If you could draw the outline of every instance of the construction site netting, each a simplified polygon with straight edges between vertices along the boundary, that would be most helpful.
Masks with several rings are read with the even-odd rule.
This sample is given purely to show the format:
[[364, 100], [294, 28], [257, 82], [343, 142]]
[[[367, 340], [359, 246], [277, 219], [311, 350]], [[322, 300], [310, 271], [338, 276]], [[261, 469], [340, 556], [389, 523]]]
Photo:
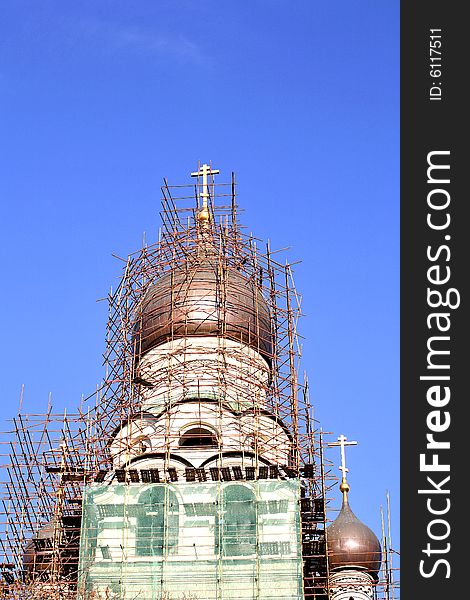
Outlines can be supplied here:
[[90, 485], [84, 490], [83, 517], [80, 547], [79, 580], [79, 598], [108, 598], [154, 600], [187, 598], [208, 600], [225, 599], [271, 599], [274, 589], [278, 600], [296, 600], [302, 596], [302, 560], [299, 509], [300, 483], [297, 479], [288, 481], [220, 482], [164, 484]]

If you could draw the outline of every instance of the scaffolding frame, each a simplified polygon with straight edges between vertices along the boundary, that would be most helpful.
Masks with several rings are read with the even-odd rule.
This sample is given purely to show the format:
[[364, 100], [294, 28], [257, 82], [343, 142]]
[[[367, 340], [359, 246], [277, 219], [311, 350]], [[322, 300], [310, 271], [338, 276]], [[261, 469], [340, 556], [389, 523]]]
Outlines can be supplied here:
[[[327, 543], [327, 506], [331, 489], [337, 481], [324, 454], [324, 435], [314, 418], [307, 381], [298, 383], [301, 351], [297, 326], [301, 311], [301, 299], [295, 288], [292, 263], [280, 261], [278, 252], [247, 234], [238, 221], [237, 186], [233, 172], [228, 184], [210, 180], [208, 198], [203, 197], [200, 177], [194, 184], [171, 186], [165, 178], [162, 193], [161, 227], [158, 243], [144, 246], [123, 260], [123, 275], [117, 287], [109, 292], [103, 384], [85, 400], [75, 414], [54, 414], [50, 405], [44, 415], [17, 414], [2, 444], [4, 490], [2, 504], [3, 531], [0, 536], [0, 598], [48, 598], [69, 600], [76, 597], [83, 486], [106, 481], [130, 484], [140, 482], [219, 481], [298, 478], [303, 482], [300, 503], [304, 598], [322, 600], [330, 597]], [[246, 281], [253, 285], [268, 306], [274, 343], [269, 358], [269, 375], [263, 381], [257, 357], [222, 344], [215, 351], [225, 365], [234, 361], [241, 365], [230, 387], [244, 396], [254, 387], [265, 403], [254, 401], [251, 407], [233, 408], [233, 428], [248, 414], [251, 421], [240, 434], [239, 448], [230, 450], [243, 454], [244, 469], [224, 465], [224, 442], [214, 434], [219, 460], [213, 468], [175, 468], [171, 453], [181, 439], [177, 405], [170, 423], [170, 413], [160, 433], [161, 447], [157, 453], [163, 462], [163, 469], [131, 469], [132, 461], [145, 451], [148, 418], [142, 406], [150, 383], [141, 377], [139, 326], [141, 304], [149, 289], [162, 277], [185, 267], [202, 246], [211, 249], [219, 273], [217, 295], [224, 298], [228, 270], [236, 269]], [[168, 387], [179, 385], [185, 394], [184, 361], [188, 358], [184, 349], [167, 368]], [[278, 429], [261, 434], [266, 410], [289, 432], [290, 446], [282, 455]], [[215, 422], [226, 408], [227, 381], [220, 374], [211, 408]], [[375, 591], [376, 597], [395, 598], [390, 558]], [[210, 213], [210, 225], [201, 226], [198, 216], [205, 201]], [[128, 433], [119, 442], [119, 451], [111, 457], [111, 442], [123, 428]], [[203, 348], [195, 352], [204, 376]], [[266, 455], [274, 457], [267, 466]], [[387, 556], [393, 551], [385, 544]]]

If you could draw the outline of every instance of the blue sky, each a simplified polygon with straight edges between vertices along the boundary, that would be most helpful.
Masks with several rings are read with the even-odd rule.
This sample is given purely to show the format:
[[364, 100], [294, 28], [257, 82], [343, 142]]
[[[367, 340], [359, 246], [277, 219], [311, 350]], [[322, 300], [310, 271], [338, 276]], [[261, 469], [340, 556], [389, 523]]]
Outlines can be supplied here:
[[305, 315], [298, 329], [303, 336], [303, 367], [309, 376], [316, 415], [324, 429], [360, 441], [349, 453], [352, 508], [378, 533], [380, 529], [379, 507], [390, 489], [395, 537], [398, 541], [399, 507], [399, 6], [398, 0], [321, 1], [305, 0], [197, 1], [83, 1], [79, 2], [3, 0], [0, 23], [0, 175], [2, 278], [0, 326], [3, 335], [0, 356], [2, 390], [0, 418], [11, 418], [17, 410], [21, 385], [25, 384], [24, 410], [44, 412], [50, 392], [56, 409], [75, 409], [82, 394], [89, 395], [104, 375], [101, 364], [107, 315], [105, 302], [97, 303], [119, 279], [121, 264], [111, 254], [123, 256], [139, 248], [144, 230], [149, 242], [157, 241], [160, 186], [164, 176], [172, 183], [186, 183], [198, 160], [212, 161], [225, 181], [233, 169], [237, 174], [244, 223], [258, 237], [271, 239], [272, 248], [290, 246], [289, 259], [304, 261], [294, 269]]

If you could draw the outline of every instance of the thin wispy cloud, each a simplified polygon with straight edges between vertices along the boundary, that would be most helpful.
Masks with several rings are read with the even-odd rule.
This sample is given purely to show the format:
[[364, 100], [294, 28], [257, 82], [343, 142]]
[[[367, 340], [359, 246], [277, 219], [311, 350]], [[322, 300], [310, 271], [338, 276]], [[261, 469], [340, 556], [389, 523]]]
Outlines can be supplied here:
[[90, 20], [79, 22], [80, 35], [100, 46], [108, 53], [120, 54], [124, 52], [176, 61], [182, 64], [189, 64], [197, 66], [209, 66], [213, 60], [203, 52], [199, 45], [180, 32], [171, 33], [154, 31], [131, 25], [125, 25], [108, 21]]

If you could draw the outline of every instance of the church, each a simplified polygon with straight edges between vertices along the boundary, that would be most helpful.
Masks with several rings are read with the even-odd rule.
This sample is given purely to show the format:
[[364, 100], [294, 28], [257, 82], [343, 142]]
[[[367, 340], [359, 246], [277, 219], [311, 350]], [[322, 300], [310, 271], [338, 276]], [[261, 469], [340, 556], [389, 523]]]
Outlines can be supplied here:
[[[395, 597], [391, 555], [385, 532], [381, 540], [351, 511], [345, 452], [352, 443], [343, 434], [330, 440], [314, 419], [306, 381], [299, 381], [300, 356], [297, 327], [301, 311], [291, 265], [240, 226], [235, 176], [219, 182], [219, 171], [201, 163], [185, 185], [162, 185], [161, 233], [158, 242], [128, 256], [119, 285], [108, 295], [109, 315], [106, 332], [105, 376], [101, 387], [80, 406], [76, 414], [19, 415], [14, 419], [13, 438], [3, 495], [7, 516], [0, 547], [0, 598], [190, 600], [304, 600], [360, 600]], [[327, 504], [339, 492], [342, 497], [341, 511], [330, 516]], [[341, 466], [324, 457], [326, 447], [338, 446]], [[340, 482], [333, 474], [340, 466]]]

